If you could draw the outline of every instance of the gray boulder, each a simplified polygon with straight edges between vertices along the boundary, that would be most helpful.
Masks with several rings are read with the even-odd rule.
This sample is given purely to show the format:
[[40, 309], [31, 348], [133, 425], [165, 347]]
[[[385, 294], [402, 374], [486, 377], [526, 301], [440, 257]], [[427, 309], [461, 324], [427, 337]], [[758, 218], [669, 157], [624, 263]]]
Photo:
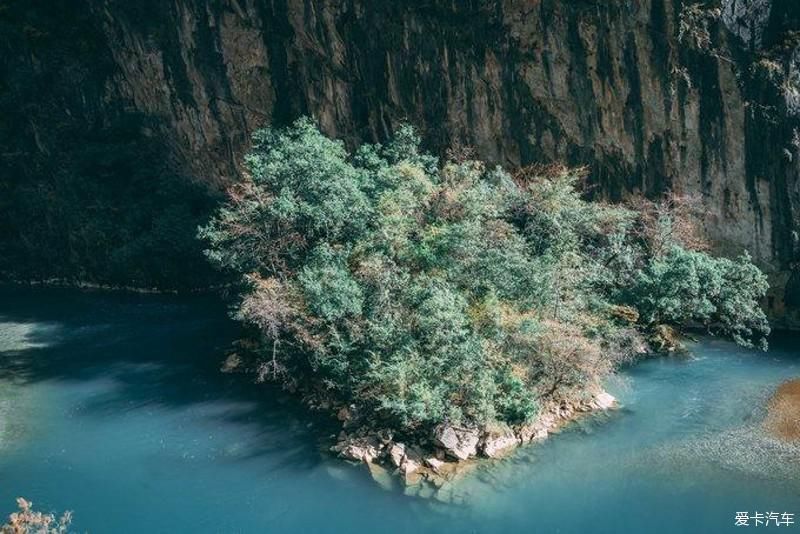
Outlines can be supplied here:
[[433, 438], [435, 443], [446, 451], [446, 453], [460, 460], [465, 460], [477, 454], [477, 449], [480, 438], [480, 434], [477, 428], [461, 428], [446, 424], [441, 424], [435, 428]]

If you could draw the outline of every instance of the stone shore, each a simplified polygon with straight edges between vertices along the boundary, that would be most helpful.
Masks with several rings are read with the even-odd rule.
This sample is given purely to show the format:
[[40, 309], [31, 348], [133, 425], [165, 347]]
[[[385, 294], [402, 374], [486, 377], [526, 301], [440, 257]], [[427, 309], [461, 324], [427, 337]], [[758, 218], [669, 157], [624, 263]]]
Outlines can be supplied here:
[[533, 423], [514, 427], [502, 424], [480, 427], [462, 427], [443, 423], [434, 429], [430, 438], [416, 443], [408, 443], [395, 439], [392, 431], [386, 429], [377, 431], [364, 428], [347, 429], [352, 416], [346, 408], [340, 410], [338, 416], [345, 426], [331, 450], [346, 460], [365, 463], [378, 483], [385, 487], [394, 483], [386, 478], [397, 474], [407, 487], [431, 486], [439, 488], [476, 465], [480, 459], [496, 459], [504, 457], [520, 446], [543, 440], [569, 422], [588, 413], [608, 410], [617, 407], [617, 401], [611, 394], [601, 390], [585, 400], [552, 402], [546, 405]]

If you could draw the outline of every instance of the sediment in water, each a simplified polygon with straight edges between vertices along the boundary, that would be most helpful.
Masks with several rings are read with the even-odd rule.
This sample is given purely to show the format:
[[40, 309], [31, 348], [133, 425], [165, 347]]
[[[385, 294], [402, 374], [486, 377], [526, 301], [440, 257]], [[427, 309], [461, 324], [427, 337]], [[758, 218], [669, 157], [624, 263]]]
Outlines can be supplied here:
[[794, 379], [781, 384], [767, 405], [767, 413], [764, 423], [764, 428], [773, 436], [784, 441], [793, 442], [800, 442], [800, 379]]

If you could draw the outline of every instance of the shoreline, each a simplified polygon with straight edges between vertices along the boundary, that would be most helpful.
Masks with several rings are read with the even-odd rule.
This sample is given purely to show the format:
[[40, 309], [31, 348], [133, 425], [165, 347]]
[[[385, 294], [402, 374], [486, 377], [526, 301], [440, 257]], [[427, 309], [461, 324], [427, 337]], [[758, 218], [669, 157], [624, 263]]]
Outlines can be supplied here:
[[[510, 455], [520, 447], [542, 441], [568, 424], [582, 417], [619, 408], [618, 400], [596, 383], [562, 398], [552, 398], [544, 401], [535, 419], [527, 424], [510, 426], [504, 423], [467, 427], [440, 423], [427, 435], [400, 438], [393, 429], [372, 425], [352, 406], [343, 405], [319, 396], [306, 384], [290, 389], [289, 393], [298, 397], [300, 404], [339, 422], [341, 426], [338, 434], [331, 434], [322, 452], [354, 464], [364, 464], [375, 482], [385, 489], [394, 488], [399, 481], [407, 495], [434, 497], [449, 483], [486, 460], [500, 460]], [[244, 353], [234, 350], [221, 362], [220, 373], [251, 375], [256, 372], [254, 362], [248, 358], [246, 347]]]
[[[617, 399], [600, 388], [590, 394], [587, 399], [570, 401], [552, 401], [545, 405], [533, 422], [513, 427], [503, 424], [471, 428], [458, 427], [444, 423], [436, 427], [431, 438], [412, 443], [396, 440], [390, 430], [369, 430], [363, 427], [347, 433], [347, 420], [343, 421], [345, 427], [329, 450], [345, 460], [366, 465], [373, 479], [384, 488], [392, 487], [397, 479], [404, 484], [406, 494], [424, 497], [438, 497], [447, 483], [456, 479], [484, 461], [503, 459], [520, 447], [545, 440], [568, 424], [584, 416], [618, 408]], [[342, 420], [345, 409], [340, 409], [339, 419]]]
[[189, 295], [202, 295], [215, 293], [224, 287], [222, 286], [214, 286], [186, 289], [163, 289], [155, 287], [147, 287], [131, 285], [107, 284], [82, 280], [74, 280], [59, 278], [32, 280], [4, 279], [0, 280], [0, 287], [23, 287], [38, 288], [71, 289], [150, 295], [174, 295], [178, 296]]

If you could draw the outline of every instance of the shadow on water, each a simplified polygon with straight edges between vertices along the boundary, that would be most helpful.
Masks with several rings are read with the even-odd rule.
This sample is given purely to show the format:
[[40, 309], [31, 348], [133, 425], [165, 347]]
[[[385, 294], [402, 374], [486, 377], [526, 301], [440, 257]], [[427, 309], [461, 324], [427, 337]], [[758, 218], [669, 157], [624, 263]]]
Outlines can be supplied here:
[[256, 384], [243, 375], [224, 375], [219, 369], [223, 354], [238, 334], [238, 326], [227, 317], [225, 306], [218, 298], [204, 296], [177, 296], [124, 294], [46, 289], [0, 288], [0, 321], [21, 340], [0, 339], [0, 380], [23, 386], [50, 381], [84, 383], [109, 380], [114, 385], [82, 402], [83, 414], [100, 418], [113, 418], [129, 412], [152, 410], [197, 410], [204, 418], [246, 429], [249, 437], [247, 451], [234, 457], [243, 461], [266, 455], [272, 456], [269, 468], [312, 469], [323, 460], [316, 439], [333, 431], [332, 422], [307, 412], [292, 398], [275, 387]]

